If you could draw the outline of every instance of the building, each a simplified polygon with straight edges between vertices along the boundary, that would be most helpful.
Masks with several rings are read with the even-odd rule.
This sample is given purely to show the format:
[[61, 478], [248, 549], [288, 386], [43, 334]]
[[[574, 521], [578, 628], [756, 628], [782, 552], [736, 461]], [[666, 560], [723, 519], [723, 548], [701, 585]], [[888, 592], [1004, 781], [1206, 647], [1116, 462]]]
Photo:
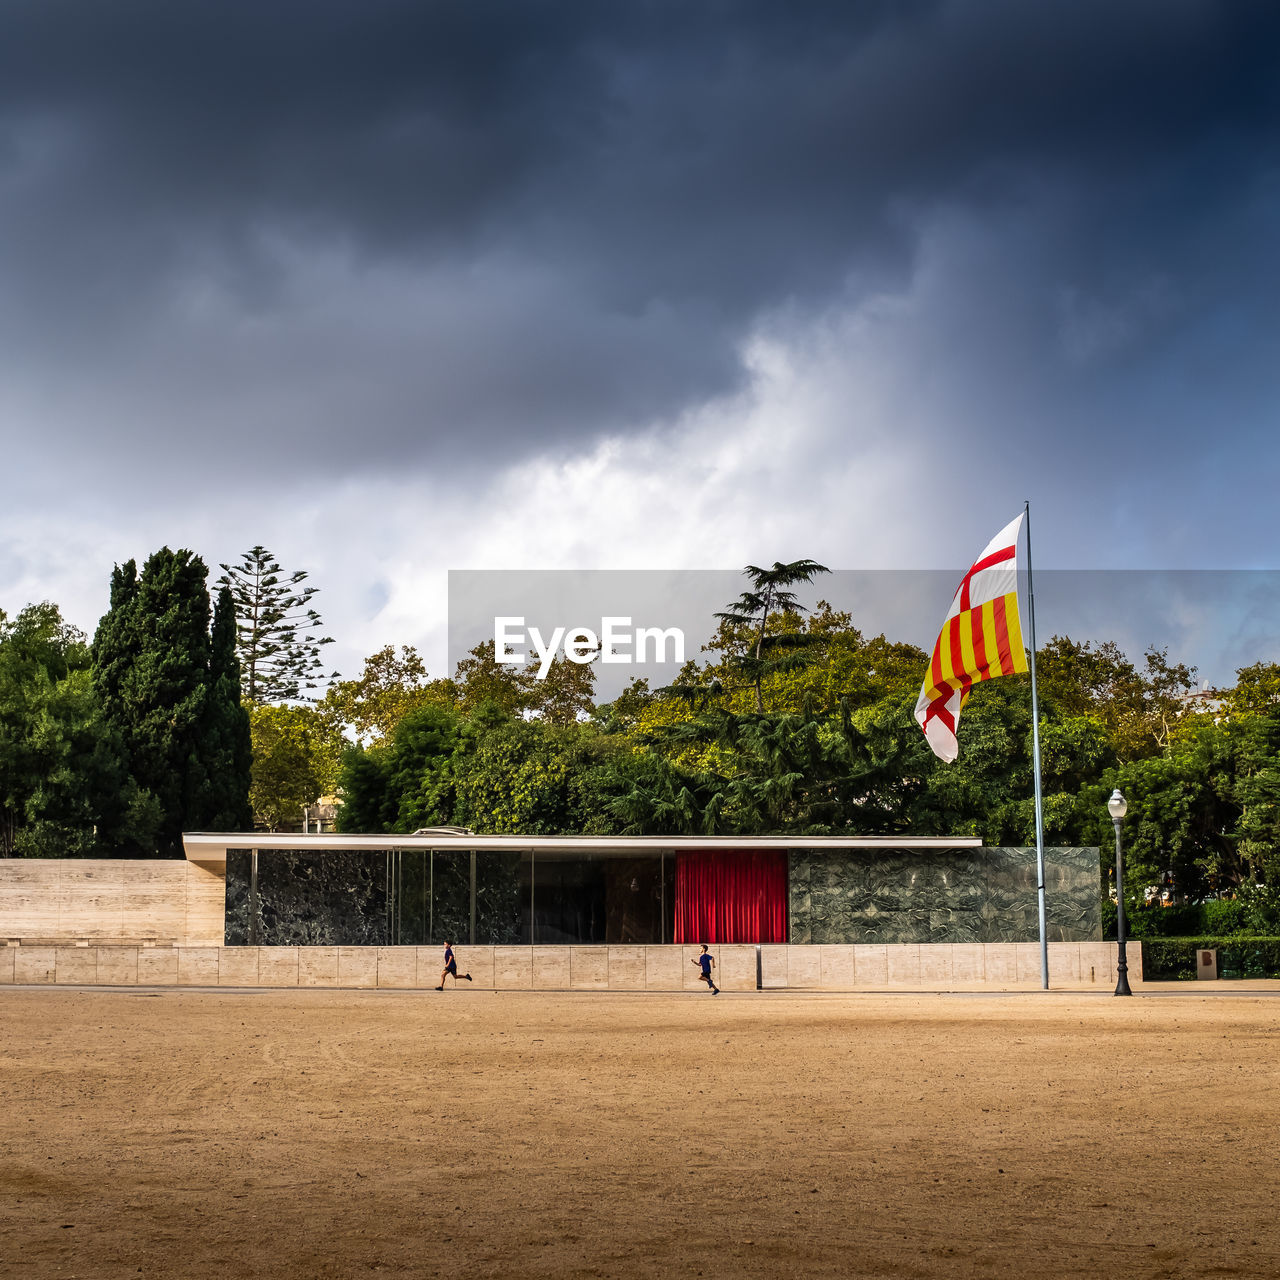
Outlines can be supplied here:
[[[0, 983], [116, 986], [429, 988], [439, 983], [441, 942], [454, 941], [471, 990], [702, 990], [692, 960], [703, 941], [711, 946], [724, 991], [1039, 988], [1041, 973], [1034, 849], [983, 847], [976, 839], [787, 837], [734, 838], [477, 836], [453, 829], [402, 836], [192, 833], [184, 837], [186, 860], [0, 859]], [[1048, 958], [1051, 986], [1107, 988], [1115, 983], [1116, 944], [1101, 941], [1099, 856], [1097, 849], [1046, 849]], [[1141, 979], [1141, 946], [1129, 948], [1131, 981]]]
[[[1034, 942], [1039, 936], [1034, 849], [984, 847], [977, 838], [480, 836], [444, 828], [411, 836], [188, 834], [183, 838], [188, 859], [226, 876], [225, 945], [431, 945], [447, 940], [474, 945], [816, 944]], [[1057, 848], [1046, 851], [1048, 939], [1057, 943], [1101, 938], [1099, 859], [1097, 849]]]

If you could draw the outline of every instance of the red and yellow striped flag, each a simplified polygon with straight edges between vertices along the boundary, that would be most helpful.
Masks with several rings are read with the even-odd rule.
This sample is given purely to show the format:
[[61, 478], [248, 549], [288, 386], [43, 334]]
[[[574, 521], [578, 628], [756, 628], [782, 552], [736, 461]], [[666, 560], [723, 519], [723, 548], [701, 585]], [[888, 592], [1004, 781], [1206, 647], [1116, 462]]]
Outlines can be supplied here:
[[933, 752], [944, 761], [953, 762], [958, 756], [957, 731], [960, 713], [973, 683], [1029, 670], [1020, 627], [1017, 593], [1017, 549], [1023, 518], [1021, 514], [994, 537], [960, 583], [936, 644], [914, 713]]

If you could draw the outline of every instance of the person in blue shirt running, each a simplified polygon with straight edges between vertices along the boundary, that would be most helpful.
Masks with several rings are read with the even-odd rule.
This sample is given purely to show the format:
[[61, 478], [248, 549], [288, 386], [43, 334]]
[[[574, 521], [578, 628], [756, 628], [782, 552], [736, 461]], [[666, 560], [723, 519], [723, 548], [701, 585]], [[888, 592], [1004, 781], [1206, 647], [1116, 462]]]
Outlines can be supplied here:
[[714, 957], [709, 954], [707, 944], [702, 944], [700, 955], [690, 962], [701, 967], [701, 979], [707, 983], [713, 995], [719, 995], [719, 989], [714, 982], [711, 973], [712, 968], [716, 962]]
[[441, 984], [434, 989], [443, 991], [445, 980], [451, 973], [456, 983], [460, 977], [468, 982], [472, 981], [470, 973], [459, 975], [452, 947], [452, 941], [446, 941], [444, 955], [444, 968], [441, 975]]

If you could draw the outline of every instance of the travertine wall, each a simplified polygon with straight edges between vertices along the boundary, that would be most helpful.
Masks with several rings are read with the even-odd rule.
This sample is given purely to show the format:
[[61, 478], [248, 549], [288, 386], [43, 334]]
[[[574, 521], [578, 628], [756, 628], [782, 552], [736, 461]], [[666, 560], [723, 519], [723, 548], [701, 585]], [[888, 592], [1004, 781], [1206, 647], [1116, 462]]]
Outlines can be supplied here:
[[0, 859], [0, 942], [164, 943], [218, 946], [224, 941], [225, 881], [220, 871], [182, 860]]
[[[432, 988], [440, 981], [440, 947], [23, 946], [0, 947], [0, 983], [39, 984], [273, 987]], [[759, 949], [760, 978], [763, 989], [848, 991], [867, 990], [972, 990], [1040, 987], [1040, 956], [1038, 944], [995, 944], [764, 946]], [[694, 964], [699, 948], [674, 946], [505, 946], [456, 947], [460, 972], [471, 973], [473, 981], [459, 986], [472, 990], [706, 991]], [[1055, 989], [1115, 986], [1115, 943], [1050, 943], [1050, 986]], [[757, 990], [757, 947], [712, 946], [717, 982], [726, 992]], [[1133, 942], [1127, 951], [1132, 982], [1142, 977], [1141, 945]]]

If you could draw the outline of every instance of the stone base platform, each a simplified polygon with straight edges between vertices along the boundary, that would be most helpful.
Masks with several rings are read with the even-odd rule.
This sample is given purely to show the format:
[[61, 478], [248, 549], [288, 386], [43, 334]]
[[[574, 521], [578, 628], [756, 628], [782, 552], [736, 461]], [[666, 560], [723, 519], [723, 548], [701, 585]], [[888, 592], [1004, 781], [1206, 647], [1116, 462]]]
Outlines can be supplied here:
[[[310, 988], [381, 988], [430, 989], [440, 981], [441, 947], [295, 947], [88, 945], [0, 945], [0, 984]], [[822, 991], [1036, 989], [1040, 987], [1040, 949], [1037, 943], [987, 943], [983, 944], [937, 944], [712, 946], [717, 984], [725, 991], [786, 990]], [[460, 946], [455, 949], [460, 972], [472, 974], [472, 982], [458, 985], [471, 990], [706, 991], [694, 962], [700, 948], [687, 946]], [[1099, 989], [1115, 987], [1116, 944], [1109, 942], [1049, 943], [1050, 989]], [[1127, 945], [1130, 981], [1142, 980], [1141, 943]]]

